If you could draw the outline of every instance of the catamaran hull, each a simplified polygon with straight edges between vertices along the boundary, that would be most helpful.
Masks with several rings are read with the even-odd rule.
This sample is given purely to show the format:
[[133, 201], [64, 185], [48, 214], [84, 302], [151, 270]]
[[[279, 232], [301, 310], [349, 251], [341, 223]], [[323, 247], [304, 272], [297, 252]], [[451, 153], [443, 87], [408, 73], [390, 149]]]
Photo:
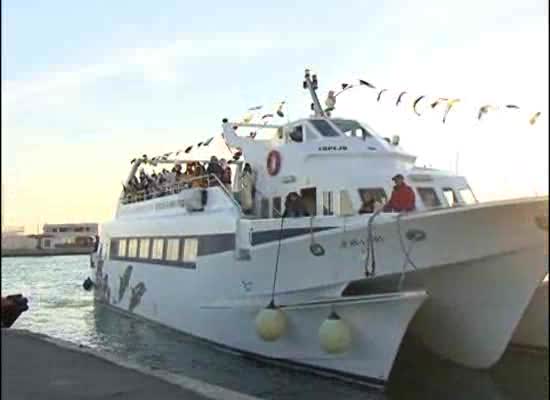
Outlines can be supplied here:
[[[413, 245], [410, 257], [415, 266], [408, 264], [402, 281], [404, 289], [423, 288], [429, 293], [429, 298], [412, 321], [410, 328], [430, 349], [444, 358], [471, 368], [488, 368], [499, 360], [511, 339], [514, 331], [520, 320], [539, 283], [547, 272], [544, 261], [547, 257], [546, 243], [548, 234], [537, 223], [537, 218], [548, 214], [548, 199], [535, 199], [531, 201], [501, 202], [457, 210], [420, 214], [403, 217], [399, 224], [406, 247], [412, 243], [405, 236], [411, 231], [424, 233], [423, 239]], [[376, 276], [353, 284], [345, 290], [347, 294], [363, 294], [398, 287], [402, 274], [394, 270], [407, 263], [395, 234], [398, 230], [395, 224], [376, 225], [376, 234], [384, 238], [384, 242], [376, 244], [377, 257]]]
[[548, 286], [548, 280], [544, 280], [536, 290], [516, 330], [512, 339], [512, 344], [524, 347], [542, 349], [548, 351], [549, 343], [549, 331]]
[[[177, 279], [175, 273], [174, 268], [143, 264], [134, 264], [127, 292], [118, 300], [120, 288], [115, 279], [109, 289], [96, 284], [96, 300], [124, 312], [129, 313], [231, 349], [247, 354], [286, 364], [308, 368], [322, 374], [327, 374], [375, 385], [383, 385], [387, 380], [403, 337], [415, 313], [427, 297], [425, 291], [419, 291], [347, 298], [333, 298], [282, 305], [282, 310], [286, 319], [286, 329], [280, 338], [272, 342], [265, 341], [257, 334], [255, 322], [257, 315], [269, 302], [269, 297], [242, 298], [230, 301], [201, 303], [197, 288], [182, 276]], [[323, 350], [319, 338], [319, 328], [332, 311], [336, 312], [351, 332], [351, 345], [342, 353], [330, 354]], [[124, 264], [106, 261], [102, 267], [102, 273], [112, 277], [124, 275]], [[294, 298], [317, 297], [324, 289], [311, 288], [308, 296], [298, 292]], [[138, 303], [133, 296], [134, 288], [141, 283], [146, 288]], [[183, 286], [177, 290], [178, 296], [170, 296], [175, 280]], [[154, 269], [154, 276], [149, 272]]]

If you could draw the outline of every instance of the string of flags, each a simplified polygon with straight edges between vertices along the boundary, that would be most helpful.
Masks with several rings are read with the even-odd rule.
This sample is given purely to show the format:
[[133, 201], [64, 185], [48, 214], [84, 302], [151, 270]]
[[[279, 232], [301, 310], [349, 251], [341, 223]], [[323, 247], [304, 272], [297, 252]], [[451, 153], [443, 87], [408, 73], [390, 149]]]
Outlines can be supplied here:
[[[360, 78], [357, 83], [342, 83], [340, 91], [336, 92], [332, 90], [328, 93], [325, 103], [326, 107], [325, 112], [329, 113], [335, 109], [336, 97], [353, 88], [360, 87], [366, 87], [377, 92], [376, 100], [379, 104], [382, 100], [384, 94], [390, 90], [387, 88], [378, 88], [371, 83]], [[461, 102], [460, 98], [441, 97], [437, 97], [428, 104], [433, 111], [441, 105], [446, 105], [442, 117], [442, 123], [446, 123], [447, 118], [454, 106]], [[491, 111], [495, 111], [503, 108], [509, 110], [520, 110], [520, 106], [513, 104], [508, 104], [501, 106], [490, 104], [486, 104], [478, 108], [477, 115], [477, 119], [480, 120]], [[418, 107], [421, 102], [429, 101], [430, 96], [426, 95], [418, 95], [412, 102], [412, 110], [418, 116], [422, 115]], [[395, 102], [395, 107], [399, 107], [405, 97], [410, 95], [406, 90], [398, 92]], [[534, 125], [542, 113], [538, 111], [531, 114], [529, 118], [529, 124]], [[389, 96], [386, 94], [384, 100]]]

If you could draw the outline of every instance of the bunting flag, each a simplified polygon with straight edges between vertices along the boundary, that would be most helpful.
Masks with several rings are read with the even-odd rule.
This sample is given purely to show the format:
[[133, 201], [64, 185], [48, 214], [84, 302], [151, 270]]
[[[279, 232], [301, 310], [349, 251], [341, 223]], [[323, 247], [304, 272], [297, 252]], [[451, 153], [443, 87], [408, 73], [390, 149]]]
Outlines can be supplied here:
[[535, 113], [530, 117], [529, 122], [532, 125], [534, 125], [536, 121], [539, 117], [541, 114], [541, 112], [537, 112]]
[[359, 80], [360, 85], [363, 85], [368, 87], [372, 89], [376, 89], [376, 87], [372, 84], [364, 80], [360, 79]]
[[381, 96], [384, 92], [388, 90], [389, 89], [383, 89], [379, 91], [377, 98], [377, 102], [379, 102], [381, 98]]
[[449, 100], [447, 103], [447, 107], [444, 114], [442, 121], [444, 124], [446, 121], [446, 119], [449, 112], [453, 106], [459, 102], [460, 102], [460, 99], [452, 99], [454, 100]]
[[425, 95], [421, 95], [414, 101], [413, 106], [413, 111], [414, 111], [416, 115], [421, 116], [421, 114], [417, 111], [416, 107], [419, 102], [426, 97]]
[[406, 91], [402, 91], [399, 95], [396, 101], [395, 105], [397, 106], [399, 105], [401, 101], [403, 96], [407, 93]]
[[478, 115], [478, 120], [482, 120], [480, 119], [491, 110], [495, 110], [497, 108], [489, 104], [488, 104], [479, 108]]

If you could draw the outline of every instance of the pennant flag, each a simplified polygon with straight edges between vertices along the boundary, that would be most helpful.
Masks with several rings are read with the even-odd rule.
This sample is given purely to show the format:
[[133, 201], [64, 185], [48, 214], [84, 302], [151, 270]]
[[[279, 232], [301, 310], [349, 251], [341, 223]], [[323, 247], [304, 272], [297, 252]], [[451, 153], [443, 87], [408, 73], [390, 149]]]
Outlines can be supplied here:
[[530, 117], [529, 122], [532, 125], [534, 125], [541, 114], [541, 112], [536, 112]]
[[264, 107], [261, 105], [257, 106], [251, 107], [247, 110], [252, 111], [256, 111], [261, 109]]
[[460, 102], [460, 99], [452, 99], [454, 100], [449, 100], [447, 103], [447, 107], [444, 114], [442, 121], [444, 124], [446, 121], [446, 119], [449, 112], [453, 106], [459, 102]]
[[398, 97], [395, 105], [398, 106], [400, 104], [402, 97], [408, 92], [404, 91], [400, 93]]
[[414, 111], [416, 115], [421, 116], [421, 114], [416, 110], [416, 106], [424, 97], [425, 99], [425, 95], [421, 95], [423, 96], [420, 96], [414, 101], [413, 106], [413, 111]]
[[341, 84], [342, 90], [346, 90], [347, 88], [351, 88], [352, 86], [346, 83], [343, 83]]
[[364, 80], [359, 79], [360, 85], [363, 85], [373, 89], [376, 89], [376, 87], [370, 83]]
[[389, 89], [382, 89], [378, 94], [377, 98], [377, 102], [379, 102], [381, 98], [382, 93], [388, 90]]
[[480, 108], [478, 112], [478, 120], [482, 120], [481, 119], [489, 110], [493, 110], [497, 109], [493, 106], [488, 104], [481, 107]]
[[433, 110], [438, 105], [443, 102], [445, 102], [449, 100], [448, 98], [438, 98], [437, 100], [430, 105]]

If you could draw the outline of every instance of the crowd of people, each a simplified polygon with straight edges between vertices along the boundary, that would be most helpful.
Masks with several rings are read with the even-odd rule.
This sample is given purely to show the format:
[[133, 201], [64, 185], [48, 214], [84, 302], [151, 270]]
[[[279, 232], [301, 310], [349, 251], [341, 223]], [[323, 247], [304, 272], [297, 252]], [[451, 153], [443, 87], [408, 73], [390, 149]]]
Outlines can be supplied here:
[[186, 163], [184, 171], [182, 163], [176, 163], [170, 171], [165, 168], [158, 172], [154, 171], [149, 175], [142, 167], [140, 170], [138, 176], [134, 176], [127, 184], [123, 186], [125, 196], [128, 200], [136, 196], [142, 196], [146, 198], [154, 196], [157, 197], [176, 192], [186, 188], [205, 188], [211, 186], [219, 186], [221, 182], [231, 194], [232, 188], [232, 172], [228, 162], [224, 159], [218, 160], [216, 156], [212, 156], [206, 167], [201, 162], [195, 161]]

